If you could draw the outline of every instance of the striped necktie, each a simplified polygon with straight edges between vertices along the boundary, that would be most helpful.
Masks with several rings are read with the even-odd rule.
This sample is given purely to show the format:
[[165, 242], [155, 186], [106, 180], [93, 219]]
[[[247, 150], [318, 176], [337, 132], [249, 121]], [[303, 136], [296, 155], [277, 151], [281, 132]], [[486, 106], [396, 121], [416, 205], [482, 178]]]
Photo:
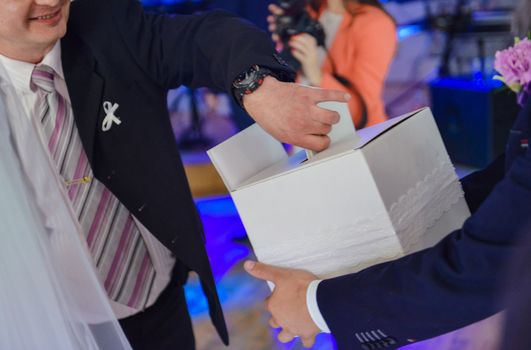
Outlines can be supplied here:
[[32, 82], [39, 92], [39, 102], [37, 112], [49, 150], [60, 174], [65, 180], [66, 190], [87, 240], [88, 247], [97, 267], [101, 279], [110, 299], [136, 309], [145, 309], [155, 277], [155, 270], [145, 243], [131, 214], [105, 186], [94, 178], [75, 125], [71, 107], [67, 101], [56, 91], [54, 83], [54, 72], [49, 66], [42, 65], [35, 67], [32, 76]]

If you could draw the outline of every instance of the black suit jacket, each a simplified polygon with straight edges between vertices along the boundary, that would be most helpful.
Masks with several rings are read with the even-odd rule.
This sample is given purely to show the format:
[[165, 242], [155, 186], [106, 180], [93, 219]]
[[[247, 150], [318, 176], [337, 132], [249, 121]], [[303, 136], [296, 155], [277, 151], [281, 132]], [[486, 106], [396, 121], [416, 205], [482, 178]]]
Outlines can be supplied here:
[[506, 281], [506, 265], [516, 253], [531, 255], [530, 245], [521, 245], [522, 235], [528, 235], [531, 221], [531, 150], [523, 146], [531, 133], [531, 99], [520, 113], [510, 133], [504, 158], [500, 158], [483, 171], [471, 175], [463, 180], [466, 199], [473, 213], [461, 229], [451, 233], [435, 246], [397, 260], [377, 265], [357, 273], [323, 281], [319, 286], [317, 293], [318, 306], [337, 341], [339, 349], [364, 349], [393, 348], [446, 333], [490, 316], [506, 306], [500, 300]]
[[[182, 84], [194, 87], [205, 86], [228, 91], [235, 77], [253, 64], [269, 67], [283, 79], [293, 79], [293, 73], [279, 61], [267, 35], [227, 13], [216, 12], [195, 16], [182, 16], [168, 17], [144, 13], [137, 0], [77, 0], [72, 3], [67, 33], [61, 42], [63, 68], [78, 130], [95, 176], [110, 189], [125, 206], [185, 265], [198, 273], [209, 302], [211, 317], [224, 342], [228, 343], [228, 336], [204, 244], [204, 237], [200, 220], [193, 202], [171, 128], [166, 105], [166, 91]], [[119, 104], [115, 114], [121, 121], [120, 125], [114, 124], [109, 131], [102, 131], [102, 123], [106, 114], [102, 104], [106, 101]]]

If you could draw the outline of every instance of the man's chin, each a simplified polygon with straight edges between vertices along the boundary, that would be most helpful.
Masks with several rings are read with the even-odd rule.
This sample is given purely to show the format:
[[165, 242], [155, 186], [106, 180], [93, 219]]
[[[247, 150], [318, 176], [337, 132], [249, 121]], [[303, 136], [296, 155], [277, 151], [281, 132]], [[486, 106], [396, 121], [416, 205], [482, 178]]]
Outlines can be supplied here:
[[37, 36], [35, 41], [39, 43], [42, 46], [53, 46], [59, 40], [66, 34], [66, 28], [62, 29], [58, 28], [53, 28], [56, 30], [51, 31], [47, 31]]

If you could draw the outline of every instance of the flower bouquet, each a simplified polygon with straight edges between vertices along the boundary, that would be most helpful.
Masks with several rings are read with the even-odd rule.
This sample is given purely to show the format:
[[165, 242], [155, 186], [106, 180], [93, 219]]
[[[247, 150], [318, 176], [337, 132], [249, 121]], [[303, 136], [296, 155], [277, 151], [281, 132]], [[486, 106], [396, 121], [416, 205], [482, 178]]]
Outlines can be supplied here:
[[527, 38], [522, 39], [516, 38], [513, 46], [501, 51], [498, 51], [495, 55], [494, 67], [499, 74], [493, 78], [501, 81], [517, 94], [517, 100], [519, 105], [523, 106], [531, 94], [531, 40]]

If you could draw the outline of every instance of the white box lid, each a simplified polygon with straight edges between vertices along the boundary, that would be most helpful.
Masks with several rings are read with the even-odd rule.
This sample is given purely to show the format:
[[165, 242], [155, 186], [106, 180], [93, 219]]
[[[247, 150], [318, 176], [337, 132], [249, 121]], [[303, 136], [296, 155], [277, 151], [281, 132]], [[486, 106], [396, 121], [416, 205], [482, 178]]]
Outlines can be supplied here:
[[331, 140], [331, 146], [308, 160], [305, 153], [301, 151], [291, 156], [287, 155], [281, 143], [268, 134], [257, 124], [253, 125], [211, 149], [207, 152], [209, 156], [229, 191], [234, 191], [306, 168], [320, 164], [325, 161], [336, 158], [357, 150], [376, 138], [381, 134], [408, 118], [418, 113], [421, 109], [367, 128], [356, 132], [346, 103], [330, 102], [319, 103], [320, 107], [337, 111], [340, 115], [340, 122], [333, 127], [329, 136]]

